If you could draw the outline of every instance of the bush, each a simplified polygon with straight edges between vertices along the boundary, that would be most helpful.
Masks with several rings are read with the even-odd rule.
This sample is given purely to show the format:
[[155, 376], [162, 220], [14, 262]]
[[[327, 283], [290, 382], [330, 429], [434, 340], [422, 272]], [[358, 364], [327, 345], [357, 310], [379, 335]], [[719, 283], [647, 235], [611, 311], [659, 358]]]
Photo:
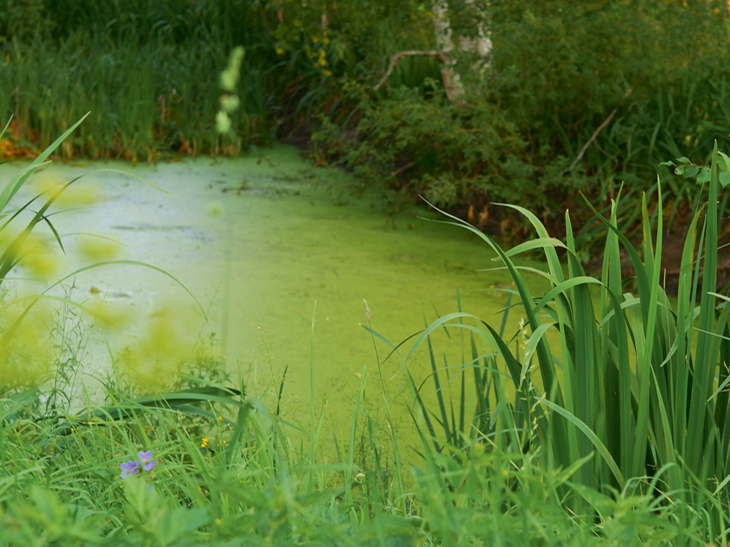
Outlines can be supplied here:
[[480, 22], [488, 28], [493, 43], [488, 66], [473, 53], [454, 50], [455, 69], [466, 91], [458, 105], [447, 101], [439, 81], [426, 79], [405, 89], [394, 79], [389, 91], [368, 92], [366, 82], [375, 82], [378, 74], [363, 79], [355, 114], [342, 121], [332, 114], [324, 119], [323, 130], [314, 135], [315, 156], [326, 152], [331, 160], [342, 162], [364, 176], [364, 185], [381, 185], [412, 197], [419, 194], [494, 233], [500, 233], [500, 214], [487, 205], [504, 201], [527, 206], [554, 226], [565, 207], [584, 209], [576, 191], [581, 190], [608, 207], [607, 185], [625, 180], [648, 190], [659, 163], [670, 157], [690, 156], [697, 163], [707, 163], [714, 139], [727, 144], [730, 122], [723, 110], [728, 89], [727, 7], [717, 2], [669, 3], [657, 0], [640, 4], [598, 1], [576, 3], [563, 0], [488, 3], [481, 21], [469, 2], [449, 1], [452, 29], [458, 34], [473, 37]]

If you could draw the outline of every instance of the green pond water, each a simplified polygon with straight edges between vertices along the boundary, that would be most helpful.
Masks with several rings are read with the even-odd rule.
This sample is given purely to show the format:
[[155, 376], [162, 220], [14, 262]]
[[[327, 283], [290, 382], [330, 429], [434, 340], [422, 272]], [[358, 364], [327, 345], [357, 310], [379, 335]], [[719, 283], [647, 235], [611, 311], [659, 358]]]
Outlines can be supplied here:
[[[20, 205], [39, 190], [86, 173], [56, 208], [66, 210], [51, 217], [66, 246], [68, 259], [40, 244], [45, 256], [55, 259], [47, 276], [59, 276], [92, 261], [112, 258], [134, 260], [157, 266], [175, 277], [196, 297], [207, 314], [207, 322], [191, 297], [171, 279], [151, 269], [127, 265], [107, 266], [78, 273], [69, 294], [72, 299], [119, 320], [119, 332], [95, 321], [85, 360], [88, 373], [99, 376], [109, 369], [109, 347], [117, 355], [130, 346], [139, 357], [119, 364], [136, 370], [137, 378], [149, 390], [172, 373], [163, 356], [188, 349], [214, 332], [216, 348], [235, 378], [241, 370], [248, 385], [259, 392], [278, 383], [287, 367], [282, 410], [287, 420], [309, 427], [310, 358], [313, 354], [316, 414], [325, 416], [325, 439], [347, 438], [363, 371], [367, 366], [367, 396], [372, 413], [381, 412], [382, 392], [373, 340], [361, 324], [367, 324], [363, 299], [370, 305], [372, 328], [396, 345], [441, 315], [457, 311], [456, 292], [460, 291], [463, 311], [482, 317], [498, 329], [507, 295], [497, 289], [510, 287], [506, 271], [478, 271], [499, 266], [488, 247], [465, 230], [420, 219], [439, 216], [424, 208], [399, 215], [395, 230], [373, 199], [325, 190], [353, 183], [349, 175], [337, 169], [312, 167], [295, 149], [283, 146], [261, 151], [261, 158], [187, 160], [153, 166], [86, 162], [70, 165], [57, 162], [35, 175], [13, 203]], [[403, 373], [391, 379], [403, 360], [395, 355], [382, 368], [386, 391], [392, 400], [399, 428], [413, 428], [405, 408], [411, 401]], [[439, 366], [462, 363], [460, 333], [451, 329], [451, 339], [441, 330], [433, 342]], [[408, 365], [417, 381], [425, 379], [430, 369], [427, 351], [418, 351]], [[0, 181], [6, 181], [25, 164], [14, 162], [0, 166]], [[129, 176], [100, 169], [123, 169], [173, 194], [166, 194]], [[508, 333], [516, 332], [519, 310], [510, 315]], [[375, 343], [381, 360], [390, 352], [382, 340]], [[160, 353], [157, 364], [144, 361], [144, 353]], [[433, 388], [428, 384], [423, 393], [434, 404]], [[404, 356], [412, 345], [412, 340], [401, 348]], [[518, 259], [519, 264], [534, 266], [534, 262]], [[314, 316], [314, 350], [310, 352]]]

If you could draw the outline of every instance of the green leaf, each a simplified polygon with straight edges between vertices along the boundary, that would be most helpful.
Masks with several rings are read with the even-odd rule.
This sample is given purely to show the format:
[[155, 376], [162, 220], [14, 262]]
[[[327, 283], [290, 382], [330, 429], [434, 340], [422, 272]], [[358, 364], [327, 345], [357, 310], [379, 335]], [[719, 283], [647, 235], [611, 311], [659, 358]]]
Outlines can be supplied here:
[[531, 335], [524, 355], [520, 378], [520, 383], [517, 387], [521, 386], [526, 377], [531, 362], [531, 358], [535, 351], [538, 344], [549, 328], [553, 327], [557, 323], [551, 322], [541, 324], [535, 332]]
[[724, 171], [720, 173], [719, 174], [719, 181], [724, 189], [728, 184], [730, 184], [730, 172]]
[[574, 415], [566, 410], [543, 397], [540, 397], [536, 399], [550, 408], [550, 409], [564, 417], [586, 435], [589, 440], [594, 446], [600, 455], [604, 460], [616, 478], [621, 488], [624, 488], [626, 481], [618, 466], [606, 447], [590, 428], [590, 427], [580, 420]]
[[32, 172], [46, 162], [47, 159], [54, 150], [76, 129], [89, 114], [87, 113], [47, 148], [25, 169], [10, 180], [0, 193], [0, 211], [4, 210], [10, 200], [24, 184], [27, 180]]
[[721, 157], [721, 161], [718, 162], [718, 166], [721, 170], [722, 171], [730, 171], [730, 157], [724, 153], [718, 150], [718, 155]]
[[705, 230], [704, 272], [702, 278], [699, 321], [693, 372], [687, 431], [685, 460], [690, 470], [701, 470], [707, 446], [704, 434], [706, 415], [710, 410], [707, 404], [707, 399], [714, 390], [713, 385], [716, 374], [716, 363], [710, 362], [712, 341], [711, 336], [715, 326], [715, 311], [716, 299], [710, 293], [717, 290], [718, 220], [717, 208], [718, 190], [718, 169], [719, 160], [716, 140], [712, 158], [712, 174], [710, 184]]
[[700, 169], [698, 166], [694, 165], [689, 165], [691, 166], [687, 166], [684, 172], [683, 177], [688, 178], [693, 177], [697, 175]]
[[702, 184], [706, 183], [710, 181], [710, 176], [711, 170], [707, 167], [703, 167], [697, 177], [696, 181], [698, 184]]
[[0, 139], [1, 139], [8, 127], [12, 119], [12, 115], [8, 120], [5, 126], [1, 132], [0, 130]]
[[6, 399], [0, 399], [2, 407], [0, 407], [0, 421], [12, 421], [16, 419], [16, 415], [36, 402], [40, 395], [39, 388], [35, 387], [24, 391], [13, 394]]
[[515, 256], [521, 253], [528, 252], [538, 249], [543, 249], [547, 247], [565, 248], [565, 244], [556, 238], [539, 238], [526, 241], [513, 247], [507, 251], [505, 251], [505, 255], [510, 257]]
[[70, 433], [72, 428], [77, 428], [81, 425], [93, 424], [98, 421], [117, 420], [128, 418], [140, 412], [153, 408], [165, 409], [170, 408], [180, 412], [196, 415], [206, 415], [199, 410], [191, 411], [191, 406], [204, 402], [234, 405], [242, 407], [241, 399], [244, 395], [238, 390], [233, 388], [210, 386], [202, 386], [179, 391], [151, 396], [140, 397], [109, 406], [96, 408], [77, 416], [72, 420], [59, 425], [55, 431], [56, 434], [63, 435]]

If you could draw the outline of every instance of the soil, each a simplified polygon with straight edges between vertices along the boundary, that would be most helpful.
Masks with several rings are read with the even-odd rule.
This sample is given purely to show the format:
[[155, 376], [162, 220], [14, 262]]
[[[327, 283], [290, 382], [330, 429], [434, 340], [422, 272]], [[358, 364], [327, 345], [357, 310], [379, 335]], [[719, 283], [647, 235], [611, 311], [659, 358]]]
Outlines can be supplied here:
[[[680, 268], [686, 237], [692, 220], [693, 212], [688, 204], [684, 204], [678, 208], [674, 217], [669, 219], [668, 210], [665, 214], [664, 224], [665, 228], [662, 239], [661, 275], [661, 283], [668, 295], [676, 295], [678, 288]], [[730, 284], [730, 224], [725, 225], [721, 222], [718, 237], [718, 251], [717, 284], [718, 292], [726, 293]], [[620, 250], [622, 271], [623, 279], [634, 276], [634, 269], [626, 249], [622, 246]], [[640, 226], [636, 226], [626, 234], [634, 247], [642, 254], [642, 237]], [[586, 267], [586, 271], [595, 274], [600, 274], [602, 263], [602, 256], [599, 248]], [[695, 261], [699, 253], [699, 233], [695, 246]], [[704, 266], [700, 263], [700, 277]], [[703, 219], [699, 219], [700, 226]]]
[[[479, 207], [465, 206], [451, 212], [468, 221], [496, 239], [505, 249], [535, 237], [535, 232], [517, 211], [481, 203]], [[664, 205], [664, 231], [662, 241], [662, 284], [668, 296], [677, 294], [681, 261], [687, 232], [693, 217], [693, 207], [684, 201], [671, 215], [672, 207]], [[724, 217], [720, 224], [718, 252], [717, 287], [721, 293], [727, 292], [730, 282], [730, 225], [723, 222], [730, 217]], [[571, 222], [576, 236], [583, 227], [596, 228], [597, 232], [601, 230], [601, 223], [581, 201], [571, 199], [571, 203], [565, 203], [560, 209], [571, 211]], [[589, 251], [590, 257], [584, 265], [585, 271], [592, 275], [600, 276], [603, 258], [603, 236], [596, 238], [596, 243]], [[565, 242], [565, 218], [561, 215], [556, 215], [549, 211], [545, 211], [542, 220], [549, 234], [553, 237]], [[623, 233], [642, 256], [642, 235], [640, 221]], [[634, 277], [634, 270], [627, 251], [622, 245], [620, 250], [623, 279]], [[699, 251], [699, 236], [695, 250], [695, 259]], [[650, 205], [648, 214], [651, 214], [655, 205]]]

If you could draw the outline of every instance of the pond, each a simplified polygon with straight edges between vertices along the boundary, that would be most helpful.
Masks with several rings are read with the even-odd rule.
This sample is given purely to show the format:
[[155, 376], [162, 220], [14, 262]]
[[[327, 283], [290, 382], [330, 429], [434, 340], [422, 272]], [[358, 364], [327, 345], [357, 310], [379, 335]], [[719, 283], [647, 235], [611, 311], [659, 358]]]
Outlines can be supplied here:
[[[17, 205], [50, 185], [84, 175], [58, 202], [61, 213], [51, 217], [70, 257], [53, 271], [57, 277], [84, 264], [113, 257], [143, 262], [165, 270], [193, 294], [201, 307], [175, 281], [155, 270], [133, 265], [110, 265], [84, 271], [66, 282], [66, 295], [102, 315], [108, 310], [119, 330], [94, 322], [87, 348], [86, 367], [98, 375], [109, 369], [109, 350], [117, 357], [131, 346], [140, 361], [119, 359], [118, 366], [149, 389], [166, 384], [172, 371], [164, 366], [164, 356], [213, 338], [215, 348], [234, 378], [241, 371], [250, 390], [275, 389], [287, 369], [281, 408], [288, 422], [309, 424], [310, 357], [313, 361], [316, 415], [324, 411], [326, 427], [342, 438], [347, 437], [364, 368], [368, 377], [367, 396], [375, 409], [382, 400], [378, 364], [390, 353], [390, 347], [374, 338], [361, 325], [368, 325], [363, 300], [368, 300], [372, 328], [396, 345], [438, 317], [457, 310], [457, 288], [463, 310], [485, 319], [498, 329], [510, 281], [505, 271], [479, 271], [498, 266], [487, 246], [463, 229], [424, 220], [440, 216], [424, 207], [397, 216], [395, 229], [372, 196], [352, 197], [350, 175], [337, 169], [313, 167], [294, 148], [278, 146], [254, 156], [232, 159], [199, 158], [149, 166], [110, 162], [55, 163], [38, 173], [17, 197]], [[382, 366], [383, 380], [406, 429], [411, 419], [403, 407], [411, 401], [404, 373], [393, 377], [404, 361], [395, 354]], [[434, 348], [438, 366], [462, 363], [460, 333], [453, 330], [438, 333]], [[408, 365], [419, 382], [431, 370], [427, 352], [419, 351]], [[0, 166], [0, 181], [7, 181], [23, 164], [14, 162]], [[508, 334], [516, 332], [519, 310], [510, 315]], [[140, 177], [169, 193], [153, 188], [134, 177]], [[145, 362], [145, 352], [160, 355]], [[404, 356], [414, 340], [402, 346]], [[433, 388], [425, 390], [433, 402]], [[127, 171], [129, 176], [108, 169]]]

